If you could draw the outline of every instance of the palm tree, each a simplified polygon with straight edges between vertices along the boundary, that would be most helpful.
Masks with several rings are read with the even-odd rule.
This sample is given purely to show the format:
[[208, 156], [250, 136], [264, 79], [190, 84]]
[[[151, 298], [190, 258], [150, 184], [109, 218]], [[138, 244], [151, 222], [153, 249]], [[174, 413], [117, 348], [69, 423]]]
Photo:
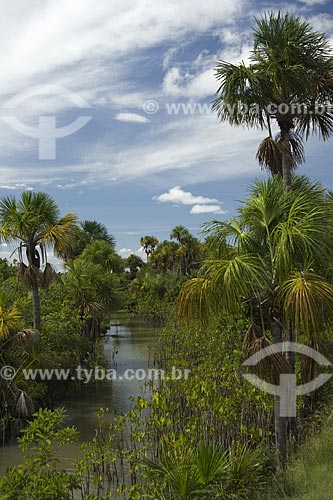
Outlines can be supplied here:
[[15, 333], [19, 330], [23, 323], [23, 318], [21, 313], [16, 305], [10, 303], [9, 298], [6, 293], [1, 293], [0, 296], [0, 341], [6, 339], [10, 334]]
[[115, 239], [108, 231], [107, 227], [103, 224], [96, 221], [85, 220], [80, 222], [76, 229], [72, 232], [71, 237], [68, 241], [66, 246], [57, 252], [58, 256], [67, 261], [81, 255], [85, 248], [94, 241], [102, 241], [108, 243], [113, 250], [115, 249]]
[[170, 239], [176, 239], [180, 246], [178, 254], [180, 260], [179, 264], [179, 268], [180, 274], [186, 274], [186, 269], [187, 265], [186, 261], [187, 255], [187, 244], [191, 236], [191, 235], [187, 228], [181, 225], [177, 225], [172, 231], [170, 235]]
[[169, 270], [175, 272], [175, 268], [177, 256], [177, 251], [180, 246], [176, 243], [171, 241], [165, 240], [159, 243], [153, 253], [150, 260], [151, 264], [155, 267], [161, 272], [165, 273]]
[[122, 258], [115, 252], [114, 248], [108, 241], [100, 240], [92, 240], [85, 248], [81, 253], [80, 257], [88, 263], [92, 263], [97, 264], [102, 266], [106, 272], [120, 272], [124, 267]]
[[[259, 146], [257, 158], [261, 166], [282, 177], [285, 185], [289, 187], [292, 181], [291, 174], [293, 169], [304, 161], [302, 137], [308, 138], [311, 132], [316, 133], [325, 141], [333, 134], [333, 115], [331, 111], [333, 100], [333, 61], [331, 49], [327, 38], [324, 34], [316, 32], [308, 23], [288, 13], [283, 16], [279, 11], [278, 15], [272, 13], [257, 21], [253, 36], [254, 45], [251, 55], [251, 63], [247, 67], [243, 62], [237, 65], [222, 61], [216, 65], [216, 75], [220, 83], [213, 106], [221, 120], [234, 125], [268, 129], [269, 135]], [[272, 122], [277, 124], [280, 133], [273, 139]]]
[[19, 261], [19, 277], [25, 286], [32, 291], [33, 309], [33, 327], [40, 330], [40, 309], [39, 286], [47, 286], [52, 277], [52, 270], [50, 265], [47, 261], [47, 247], [52, 247], [57, 251], [63, 249], [76, 226], [77, 216], [70, 213], [62, 217], [54, 200], [45, 192], [22, 192], [21, 198], [17, 200], [13, 197], [3, 197], [0, 201], [0, 238], [7, 243], [19, 242], [17, 249]]
[[139, 256], [135, 254], [131, 254], [125, 261], [125, 267], [129, 268], [130, 275], [130, 279], [133, 280], [136, 278], [138, 271], [144, 268], [145, 267], [145, 263], [143, 261]]
[[[290, 326], [310, 339], [319, 334], [325, 323], [333, 314], [333, 287], [328, 278], [333, 256], [332, 223], [333, 211], [324, 191], [319, 184], [310, 184], [305, 178], [297, 178], [290, 190], [285, 190], [280, 178], [272, 178], [265, 182], [257, 182], [239, 212], [239, 216], [228, 222], [214, 221], [206, 226], [207, 244], [210, 255], [204, 262], [197, 277], [184, 283], [180, 297], [180, 316], [190, 318], [196, 315], [201, 321], [222, 309], [229, 314], [240, 314], [245, 304], [249, 304], [253, 312], [259, 310], [259, 318], [263, 333], [254, 335], [253, 328], [248, 331], [248, 353], [270, 343], [264, 331], [270, 329], [273, 343], [281, 343], [283, 331]], [[279, 399], [275, 398], [275, 435], [280, 464], [284, 464], [286, 456], [286, 420], [280, 416]], [[276, 355], [277, 364], [276, 371], [270, 366], [265, 374], [273, 383], [277, 383], [282, 368], [286, 374], [291, 372], [291, 368], [283, 356]]]
[[66, 265], [67, 272], [61, 276], [62, 281], [75, 308], [79, 311], [83, 324], [83, 332], [93, 340], [97, 339], [101, 332], [101, 322], [103, 318], [103, 314], [114, 301], [114, 282], [112, 274], [105, 272], [105, 268], [102, 265], [91, 262], [87, 266], [87, 261], [83, 257], [79, 257], [74, 260], [68, 262]]
[[181, 225], [177, 225], [172, 231], [170, 235], [171, 240], [172, 239], [176, 239], [177, 240], [179, 244], [184, 245], [186, 244], [187, 239], [191, 236], [188, 230], [188, 229]]
[[155, 249], [158, 244], [158, 239], [155, 237], [146, 235], [146, 236], [140, 238], [140, 243], [147, 257], [147, 263], [149, 259], [149, 258], [151, 254]]

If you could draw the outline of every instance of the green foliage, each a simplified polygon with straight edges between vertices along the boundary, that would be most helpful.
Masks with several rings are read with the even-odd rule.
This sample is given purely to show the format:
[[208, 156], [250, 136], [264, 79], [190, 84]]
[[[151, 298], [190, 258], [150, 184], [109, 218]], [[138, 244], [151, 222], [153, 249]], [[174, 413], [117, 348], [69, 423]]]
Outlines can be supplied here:
[[[197, 277], [185, 283], [181, 295], [180, 314], [186, 317], [197, 314], [203, 319], [221, 308], [229, 314], [238, 314], [244, 302], [250, 303], [252, 309], [259, 308], [264, 328], [270, 328], [271, 310], [281, 323], [291, 320], [293, 327], [302, 328], [303, 332], [317, 332], [325, 327], [325, 323], [333, 313], [333, 289], [327, 273], [332, 261], [332, 225], [333, 209], [322, 187], [303, 178], [297, 178], [292, 189], [285, 191], [279, 178], [273, 178], [266, 181], [257, 182], [252, 188], [247, 199], [239, 211], [239, 217], [229, 222], [214, 221], [205, 227], [208, 236], [207, 245], [210, 256], [204, 261]], [[321, 309], [324, 305], [326, 314], [322, 314]]]
[[55, 455], [54, 446], [62, 446], [77, 443], [78, 434], [74, 427], [63, 427], [65, 414], [63, 409], [58, 409], [53, 412], [49, 410], [41, 410], [33, 416], [35, 417], [23, 431], [23, 437], [19, 439], [22, 451], [26, 452], [24, 463], [20, 466], [12, 468], [6, 475], [0, 478], [0, 495], [3, 500], [24, 500], [28, 499], [35, 500], [68, 500], [72, 498], [72, 492], [78, 485], [74, 475], [62, 470], [58, 470], [57, 465], [58, 461]]
[[67, 261], [71, 259], [74, 259], [82, 254], [82, 253], [89, 244], [96, 241], [102, 241], [109, 244], [109, 248], [114, 250], [115, 246], [115, 240], [113, 236], [109, 234], [107, 228], [104, 224], [94, 221], [85, 220], [80, 222], [79, 226], [74, 229], [63, 248], [57, 249], [57, 255]]
[[171, 272], [161, 273], [148, 267], [138, 272], [136, 278], [128, 285], [126, 302], [126, 306], [128, 310], [136, 314], [139, 318], [159, 323], [163, 323], [170, 314], [173, 308], [181, 286], [185, 279], [183, 276]]
[[148, 488], [149, 498], [160, 500], [214, 499], [227, 500], [231, 498], [235, 500], [251, 500], [254, 492], [262, 490], [267, 480], [263, 468], [264, 458], [256, 451], [251, 450], [246, 446], [234, 446], [226, 450], [218, 446], [212, 446], [201, 441], [195, 449], [184, 449], [181, 445], [179, 448], [164, 450], [160, 461], [156, 462], [148, 460], [143, 462], [149, 479], [150, 479]]

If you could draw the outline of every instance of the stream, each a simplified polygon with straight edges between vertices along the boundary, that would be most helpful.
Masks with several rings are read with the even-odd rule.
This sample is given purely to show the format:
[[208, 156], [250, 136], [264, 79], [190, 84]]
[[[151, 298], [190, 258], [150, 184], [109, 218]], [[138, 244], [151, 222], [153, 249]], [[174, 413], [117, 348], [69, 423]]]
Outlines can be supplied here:
[[[100, 407], [112, 409], [116, 413], [125, 413], [132, 405], [130, 398], [145, 394], [144, 381], [118, 379], [99, 381], [88, 385], [82, 393], [81, 397], [72, 397], [65, 400], [61, 406], [65, 407], [67, 414], [67, 424], [76, 426], [80, 435], [80, 443], [93, 438], [97, 420], [96, 413]], [[127, 370], [147, 369], [153, 362], [154, 355], [153, 350], [159, 328], [136, 322], [126, 314], [118, 313], [112, 317], [111, 325], [102, 341], [106, 369], [115, 369], [120, 376]], [[4, 446], [0, 452], [0, 475], [4, 474], [8, 468], [23, 462], [22, 454], [16, 442]], [[66, 446], [57, 451], [57, 456], [60, 460], [60, 466], [68, 470], [72, 469], [71, 465], [73, 461], [81, 457], [79, 446]]]

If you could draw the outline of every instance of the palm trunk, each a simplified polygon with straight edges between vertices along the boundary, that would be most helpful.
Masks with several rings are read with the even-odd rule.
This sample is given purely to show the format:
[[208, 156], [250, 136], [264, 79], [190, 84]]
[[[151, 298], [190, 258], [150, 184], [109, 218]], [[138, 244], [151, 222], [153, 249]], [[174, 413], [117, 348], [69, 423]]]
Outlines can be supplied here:
[[[296, 436], [296, 418], [292, 417], [287, 420], [287, 435], [290, 435], [289, 434], [294, 437]], [[285, 332], [285, 342], [287, 342], [291, 343], [294, 341], [293, 326], [291, 321], [289, 319], [288, 326], [288, 327]], [[286, 351], [285, 356], [291, 368], [293, 374], [294, 372], [295, 374], [295, 353], [291, 351]]]
[[[288, 323], [288, 329], [286, 329], [285, 334], [285, 341], [291, 343], [293, 342], [293, 326], [290, 320]], [[290, 351], [288, 351], [284, 354], [286, 358], [289, 363], [292, 370], [294, 373], [295, 367], [295, 356], [294, 352]]]
[[36, 285], [32, 287], [32, 293], [33, 313], [33, 327], [38, 330], [40, 330], [40, 300], [38, 286]]
[[[290, 188], [292, 184], [291, 165], [291, 164], [290, 160], [287, 155], [282, 155], [282, 167], [283, 183], [286, 189]], [[290, 137], [289, 130], [288, 130], [281, 132], [281, 142], [285, 149], [288, 153], [290, 156]]]
[[[286, 462], [287, 450], [287, 421], [286, 417], [280, 417], [280, 396], [274, 396], [274, 418], [275, 436], [275, 440], [277, 452], [277, 461], [278, 472], [282, 471], [284, 467]], [[273, 344], [277, 344], [282, 342], [282, 329], [279, 323], [272, 318], [271, 327]]]

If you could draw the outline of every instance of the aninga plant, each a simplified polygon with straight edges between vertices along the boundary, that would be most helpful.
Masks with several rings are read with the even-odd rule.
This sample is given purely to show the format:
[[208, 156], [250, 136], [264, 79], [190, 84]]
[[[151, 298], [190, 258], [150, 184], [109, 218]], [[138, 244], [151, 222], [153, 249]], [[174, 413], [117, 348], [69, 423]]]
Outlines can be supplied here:
[[[275, 14], [271, 13], [257, 20], [253, 35], [253, 47], [248, 66], [243, 62], [236, 64], [220, 61], [216, 67], [216, 76], [220, 84], [213, 106], [221, 120], [235, 126], [243, 126], [251, 128], [267, 129], [269, 134], [260, 144], [257, 154], [257, 158], [261, 166], [282, 177], [285, 185], [289, 187], [292, 181], [292, 171], [304, 161], [303, 136], [307, 139], [311, 133], [317, 133], [324, 141], [333, 134], [333, 64], [332, 49], [325, 35], [317, 32], [306, 22], [288, 13], [284, 15], [280, 13]], [[278, 132], [275, 137], [272, 130], [273, 125], [277, 126]]]
[[[250, 329], [247, 335], [246, 350], [249, 355], [272, 343], [282, 342], [284, 330], [291, 328], [304, 335], [305, 341], [317, 338], [327, 322], [333, 315], [333, 288], [329, 277], [333, 259], [333, 205], [320, 185], [311, 183], [304, 178], [295, 178], [292, 188], [286, 191], [280, 178], [271, 178], [264, 182], [257, 182], [251, 190], [248, 198], [239, 211], [239, 216], [227, 222], [214, 221], [206, 226], [207, 244], [210, 256], [204, 261], [197, 277], [186, 282], [183, 286], [180, 297], [179, 316], [190, 318], [197, 317], [203, 322], [219, 311], [238, 316], [244, 313], [244, 305], [249, 304], [259, 319], [260, 328]], [[284, 463], [286, 456], [286, 420], [280, 417], [278, 397], [275, 401], [275, 433], [280, 465]], [[290, 373], [291, 369], [285, 358], [276, 351], [264, 368], [266, 380], [276, 384], [280, 373]], [[271, 337], [265, 332], [270, 331]]]
[[48, 286], [52, 277], [52, 270], [50, 265], [47, 261], [47, 248], [52, 247], [56, 250], [60, 250], [65, 247], [67, 242], [76, 226], [77, 216], [70, 213], [62, 217], [54, 200], [47, 193], [26, 191], [22, 193], [21, 198], [17, 200], [13, 197], [3, 197], [0, 201], [0, 240], [10, 244], [17, 241], [18, 245], [16, 249], [19, 261], [18, 275], [23, 284], [32, 291], [33, 309], [33, 325], [35, 329], [40, 329], [40, 309], [39, 286]]

